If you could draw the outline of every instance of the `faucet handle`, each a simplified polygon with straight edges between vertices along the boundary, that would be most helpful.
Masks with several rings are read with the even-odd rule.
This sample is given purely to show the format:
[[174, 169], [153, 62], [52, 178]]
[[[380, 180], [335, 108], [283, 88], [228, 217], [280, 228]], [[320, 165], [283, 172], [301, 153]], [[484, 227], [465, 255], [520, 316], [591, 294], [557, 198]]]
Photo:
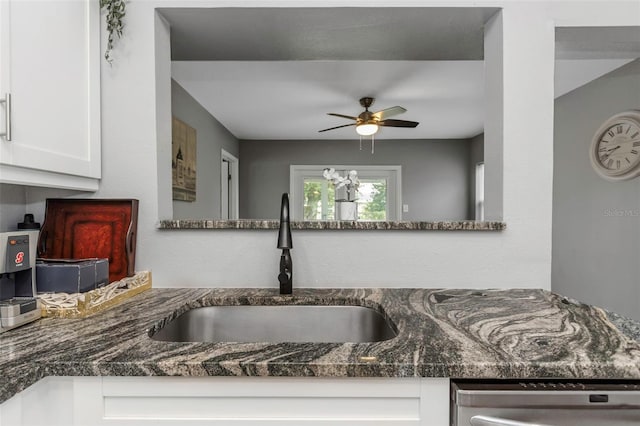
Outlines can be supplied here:
[[283, 249], [282, 254], [280, 260], [280, 272], [278, 276], [280, 287], [280, 294], [292, 294], [293, 280], [293, 268], [292, 261], [290, 253], [288, 249]]
[[278, 276], [280, 292], [281, 295], [288, 295], [292, 294], [292, 287], [293, 285], [292, 280], [292, 276], [291, 272], [287, 270], [282, 270]]
[[288, 284], [289, 279], [289, 275], [285, 272], [281, 272], [278, 276], [278, 278], [280, 285], [284, 285]]

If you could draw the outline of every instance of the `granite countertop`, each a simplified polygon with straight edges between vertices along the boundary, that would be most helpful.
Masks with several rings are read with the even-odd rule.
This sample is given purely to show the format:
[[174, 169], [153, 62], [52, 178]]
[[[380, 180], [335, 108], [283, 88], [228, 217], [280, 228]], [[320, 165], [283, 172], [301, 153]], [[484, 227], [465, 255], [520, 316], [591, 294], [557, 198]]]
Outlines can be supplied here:
[[[276, 289], [151, 289], [114, 308], [84, 319], [64, 319], [46, 318], [0, 335], [0, 403], [47, 375], [68, 376], [131, 376], [160, 375], [198, 376], [216, 375], [275, 376], [444, 377], [463, 378], [541, 378], [640, 379], [640, 344], [634, 340], [634, 329], [625, 318], [615, 317], [616, 326], [603, 310], [573, 301], [543, 290], [369, 289], [294, 289], [294, 296], [279, 296]], [[380, 311], [396, 325], [399, 333], [395, 339], [374, 343], [180, 343], [151, 340], [148, 333], [187, 309], [216, 304], [327, 304], [368, 306]], [[625, 328], [629, 331], [628, 337], [619, 330]]]

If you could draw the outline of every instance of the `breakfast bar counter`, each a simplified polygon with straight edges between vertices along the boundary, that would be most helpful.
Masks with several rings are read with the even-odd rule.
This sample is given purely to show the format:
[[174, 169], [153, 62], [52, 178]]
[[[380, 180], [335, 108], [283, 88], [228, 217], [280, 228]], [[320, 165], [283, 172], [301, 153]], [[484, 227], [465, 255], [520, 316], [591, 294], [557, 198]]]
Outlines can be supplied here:
[[[640, 379], [640, 343], [622, 332], [626, 319], [616, 316], [612, 320], [603, 309], [576, 302], [548, 291], [528, 289], [494, 290], [427, 289], [295, 289], [292, 296], [279, 296], [276, 289], [152, 289], [134, 297], [118, 306], [84, 319], [66, 319], [46, 318], [0, 335], [0, 401], [4, 401], [46, 376], [234, 376], [379, 377], [386, 378], [421, 377], [514, 379], [535, 378], [599, 379]], [[397, 330], [397, 336], [388, 340], [369, 343], [241, 343], [170, 342], [151, 339], [151, 335], [186, 310], [211, 305], [281, 305], [355, 305], [369, 307], [381, 313]]]

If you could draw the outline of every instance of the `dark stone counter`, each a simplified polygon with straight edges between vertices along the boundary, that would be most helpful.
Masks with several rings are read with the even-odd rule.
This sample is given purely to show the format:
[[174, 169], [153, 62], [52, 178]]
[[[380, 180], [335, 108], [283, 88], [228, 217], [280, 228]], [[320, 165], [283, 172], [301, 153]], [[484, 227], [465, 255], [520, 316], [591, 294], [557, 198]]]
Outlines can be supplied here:
[[[387, 230], [436, 231], [500, 231], [506, 229], [506, 223], [497, 221], [291, 221], [291, 228], [297, 230], [368, 230], [372, 231]], [[232, 229], [255, 230], [273, 230], [279, 228], [279, 220], [220, 220], [195, 219], [191, 220], [161, 220], [158, 225], [158, 229], [218, 229], [227, 230]]]
[[[541, 290], [377, 289], [294, 289], [294, 296], [279, 296], [276, 289], [151, 289], [116, 307], [84, 319], [62, 319], [46, 318], [0, 335], [0, 403], [47, 375], [70, 376], [141, 376], [164, 375], [193, 376], [287, 376], [499, 378], [640, 379], [640, 344], [631, 338], [638, 334], [620, 331], [628, 321], [617, 318], [611, 320], [603, 310]], [[155, 341], [148, 334], [186, 310], [202, 306], [229, 305], [315, 304], [358, 305], [370, 307], [380, 312], [397, 327], [398, 336], [386, 341], [371, 343], [182, 343]]]

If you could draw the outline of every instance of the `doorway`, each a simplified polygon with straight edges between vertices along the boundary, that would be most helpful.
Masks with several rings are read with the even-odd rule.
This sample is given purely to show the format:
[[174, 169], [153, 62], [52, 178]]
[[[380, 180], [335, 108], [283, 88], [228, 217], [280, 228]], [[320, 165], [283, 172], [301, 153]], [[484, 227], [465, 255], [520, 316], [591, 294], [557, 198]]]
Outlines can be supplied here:
[[220, 192], [221, 220], [237, 220], [239, 217], [239, 188], [238, 181], [239, 159], [222, 149], [221, 152], [221, 190]]

